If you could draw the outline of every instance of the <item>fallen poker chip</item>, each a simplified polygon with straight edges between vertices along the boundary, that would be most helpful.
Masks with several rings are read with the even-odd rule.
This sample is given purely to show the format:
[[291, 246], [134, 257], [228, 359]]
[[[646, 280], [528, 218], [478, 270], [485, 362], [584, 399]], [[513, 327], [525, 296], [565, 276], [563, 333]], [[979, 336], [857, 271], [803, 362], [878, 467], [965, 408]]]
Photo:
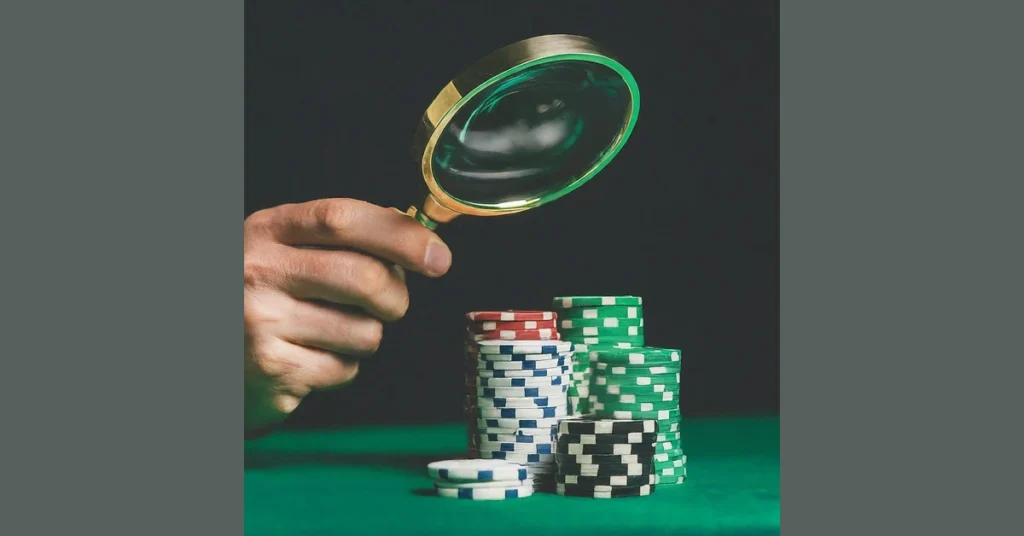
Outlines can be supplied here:
[[604, 317], [602, 318], [569, 318], [558, 321], [558, 327], [562, 329], [574, 329], [594, 327], [612, 328], [633, 326], [640, 327], [644, 326], [644, 318], [630, 318]]
[[654, 444], [660, 435], [652, 432], [648, 433], [635, 432], [631, 433], [584, 434], [559, 433], [558, 441], [562, 443], [588, 445], [606, 445], [629, 444]]
[[556, 475], [556, 482], [564, 484], [577, 485], [584, 487], [611, 486], [624, 487], [632, 487], [644, 485], [656, 484], [659, 476], [652, 474], [647, 475], [633, 476], [611, 476], [591, 477], [575, 475]]
[[634, 476], [651, 474], [651, 466], [647, 464], [566, 464], [558, 463], [558, 473], [565, 475], [594, 476]]
[[477, 388], [477, 396], [488, 398], [536, 398], [548, 396], [562, 396], [568, 389], [568, 385], [551, 385], [549, 386], [525, 387], [481, 387]]
[[476, 387], [532, 387], [562, 385], [568, 385], [572, 383], [569, 375], [555, 375], [553, 376], [536, 376], [513, 378], [499, 378], [477, 377], [474, 383]]
[[634, 336], [640, 336], [644, 335], [644, 328], [640, 326], [625, 326], [621, 327], [592, 327], [570, 328], [562, 328], [559, 332], [565, 339], [572, 340], [583, 337], [611, 337]]
[[661, 365], [681, 362], [681, 351], [676, 349], [669, 349], [650, 347], [644, 347], [635, 349], [615, 348], [589, 349], [590, 360], [605, 363], [636, 365]]
[[613, 419], [585, 419], [571, 420], [565, 419], [558, 424], [558, 434], [619, 434], [642, 433], [657, 433], [657, 423], [653, 420]]
[[566, 405], [563, 403], [562, 405], [531, 408], [497, 408], [481, 407], [477, 408], [477, 413], [480, 417], [488, 419], [545, 419], [566, 416]]
[[434, 487], [439, 496], [447, 498], [471, 500], [501, 500], [516, 499], [530, 497], [534, 492], [534, 487], [532, 483], [531, 485], [520, 486], [505, 488], [450, 488]]
[[531, 370], [559, 368], [573, 365], [570, 358], [557, 358], [557, 359], [530, 361], [492, 361], [478, 360], [478, 364], [479, 370]]
[[558, 309], [567, 309], [579, 307], [610, 306], [636, 306], [644, 304], [641, 296], [624, 295], [622, 296], [558, 296], [553, 298], [552, 303], [553, 308]]
[[517, 481], [527, 480], [528, 476], [525, 467], [519, 464], [500, 460], [464, 459], [456, 459], [431, 462], [427, 466], [429, 475], [436, 480], [443, 480], [451, 482]]
[[562, 319], [589, 318], [605, 318], [609, 317], [624, 318], [643, 318], [642, 306], [597, 306], [595, 307], [579, 307], [560, 310], [558, 314]]
[[575, 454], [557, 453], [553, 454], [555, 461], [560, 465], [566, 465], [570, 466], [579, 465], [621, 465], [640, 464], [651, 468], [656, 455], [652, 452], [643, 454]]
[[573, 343], [568, 341], [512, 341], [487, 340], [483, 341], [470, 342], [468, 345], [471, 350], [484, 354], [562, 354], [573, 351]]
[[583, 444], [558, 441], [555, 447], [555, 453], [559, 454], [582, 455], [654, 455], [656, 452], [656, 448], [653, 444], [647, 443], [598, 444]]
[[614, 498], [637, 497], [649, 495], [655, 491], [656, 485], [649, 485], [633, 487], [611, 487], [607, 489], [599, 489], [562, 484], [556, 485], [556, 493], [561, 496], [599, 498], [609, 499]]
[[502, 378], [525, 377], [562, 376], [569, 374], [571, 367], [567, 366], [562, 367], [534, 369], [516, 370], [479, 370], [477, 373], [479, 378]]
[[511, 311], [477, 311], [466, 313], [466, 318], [471, 321], [477, 321], [481, 322], [490, 321], [502, 322], [517, 321], [526, 321], [557, 320], [557, 314], [552, 311]]
[[474, 333], [480, 333], [489, 331], [512, 330], [551, 329], [557, 329], [557, 321], [553, 320], [519, 321], [509, 321], [505, 322], [495, 321], [471, 322], [467, 327]]
[[537, 341], [560, 340], [561, 336], [557, 330], [549, 328], [544, 329], [524, 330], [499, 330], [476, 333], [471, 332], [467, 334], [469, 339], [473, 341], [497, 340], [516, 341], [521, 341], [530, 340]]

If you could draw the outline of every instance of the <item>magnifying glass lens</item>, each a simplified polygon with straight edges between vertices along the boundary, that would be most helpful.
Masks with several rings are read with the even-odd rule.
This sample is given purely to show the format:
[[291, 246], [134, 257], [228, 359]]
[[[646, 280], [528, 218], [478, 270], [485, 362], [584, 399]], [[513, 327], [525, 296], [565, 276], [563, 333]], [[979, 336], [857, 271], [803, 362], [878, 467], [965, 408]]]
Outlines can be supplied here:
[[432, 158], [433, 173], [439, 187], [455, 199], [478, 206], [489, 206], [541, 197], [561, 190], [587, 173], [615, 146], [630, 116], [631, 106], [629, 89], [621, 75], [602, 64], [584, 61], [567, 60], [540, 64], [516, 73], [478, 93], [457, 112], [438, 139]]

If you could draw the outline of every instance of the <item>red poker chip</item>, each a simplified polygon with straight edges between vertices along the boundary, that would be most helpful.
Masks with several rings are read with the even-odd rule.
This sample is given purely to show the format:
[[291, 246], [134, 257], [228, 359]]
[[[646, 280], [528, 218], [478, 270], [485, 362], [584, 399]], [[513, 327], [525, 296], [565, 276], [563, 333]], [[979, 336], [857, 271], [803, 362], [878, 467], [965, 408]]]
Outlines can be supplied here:
[[509, 310], [507, 311], [480, 311], [470, 312], [466, 314], [466, 319], [473, 321], [499, 321], [503, 322], [510, 321], [527, 321], [550, 320], [557, 320], [557, 313], [550, 311], [523, 311]]
[[492, 331], [481, 333], [467, 333], [468, 339], [473, 341], [494, 340], [506, 340], [510, 341], [525, 340], [561, 340], [559, 332], [553, 328], [548, 329], [522, 330], [512, 330]]
[[482, 333], [491, 331], [510, 330], [541, 329], [557, 329], [557, 321], [553, 319], [551, 320], [525, 321], [508, 321], [504, 322], [496, 321], [471, 322], [468, 326], [469, 330], [475, 333]]

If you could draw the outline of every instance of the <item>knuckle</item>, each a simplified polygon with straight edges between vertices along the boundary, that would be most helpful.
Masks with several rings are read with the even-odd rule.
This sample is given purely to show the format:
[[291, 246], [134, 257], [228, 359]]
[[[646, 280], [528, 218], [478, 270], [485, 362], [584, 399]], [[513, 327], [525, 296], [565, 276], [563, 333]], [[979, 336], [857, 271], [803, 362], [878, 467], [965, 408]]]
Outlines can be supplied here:
[[362, 298], [371, 300], [386, 291], [392, 283], [390, 271], [380, 262], [363, 256], [363, 260], [355, 269], [355, 275], [356, 285], [360, 293]]
[[351, 227], [357, 217], [354, 202], [348, 199], [328, 199], [317, 201], [311, 204], [312, 217], [321, 232], [328, 234], [340, 234]]

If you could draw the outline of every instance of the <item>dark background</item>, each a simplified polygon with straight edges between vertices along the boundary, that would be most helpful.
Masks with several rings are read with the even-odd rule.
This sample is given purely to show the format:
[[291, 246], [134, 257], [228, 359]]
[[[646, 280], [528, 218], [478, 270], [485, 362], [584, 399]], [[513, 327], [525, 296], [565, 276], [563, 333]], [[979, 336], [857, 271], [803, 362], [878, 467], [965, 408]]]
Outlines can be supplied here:
[[310, 396], [287, 423], [299, 427], [388, 422], [460, 421], [464, 382], [461, 367], [465, 312], [472, 310], [549, 307], [551, 296], [566, 294], [632, 294], [644, 297], [647, 344], [683, 349], [682, 415], [777, 412], [779, 408], [779, 76], [778, 4], [774, 2], [368, 2], [248, 2], [246, 9], [246, 213], [278, 204], [327, 197], [349, 197], [406, 209], [421, 177], [409, 153], [413, 132], [427, 104], [461, 69], [492, 50], [524, 38], [551, 33], [587, 35], [613, 50], [636, 77], [641, 93], [640, 119], [627, 146], [603, 172], [576, 192], [548, 206], [517, 215], [495, 218], [460, 218], [438, 229], [455, 257], [450, 274], [436, 281], [410, 275], [411, 308], [405, 319], [388, 328], [379, 354], [364, 364], [356, 381], [342, 390]]

